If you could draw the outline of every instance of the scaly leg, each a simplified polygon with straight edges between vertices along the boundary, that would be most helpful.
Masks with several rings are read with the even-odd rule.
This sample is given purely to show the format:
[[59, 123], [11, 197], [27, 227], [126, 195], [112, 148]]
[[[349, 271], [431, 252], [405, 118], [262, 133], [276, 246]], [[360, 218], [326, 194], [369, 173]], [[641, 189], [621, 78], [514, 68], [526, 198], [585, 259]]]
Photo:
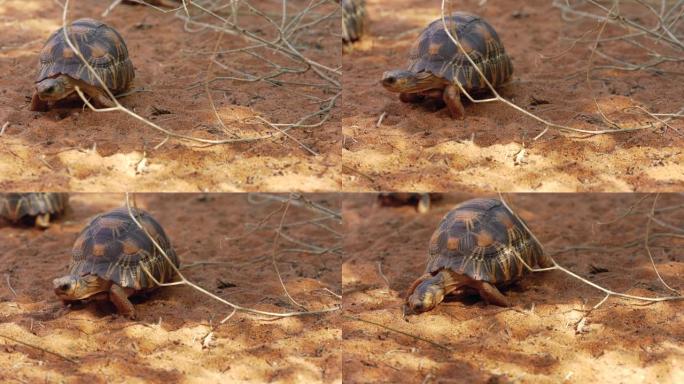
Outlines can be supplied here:
[[86, 84], [82, 82], [78, 85], [84, 94], [90, 97], [90, 103], [96, 108], [112, 108], [116, 106], [116, 105], [109, 97], [106, 92], [97, 87]]
[[494, 286], [487, 282], [482, 281], [472, 285], [472, 286], [477, 289], [480, 295], [488, 304], [492, 304], [504, 307], [509, 307], [510, 303], [508, 299]]
[[110, 301], [116, 306], [118, 313], [129, 318], [134, 320], [136, 317], [136, 313], [135, 308], [132, 303], [128, 300], [128, 296], [122, 287], [113, 283], [111, 287], [110, 286], [109, 297]]
[[443, 95], [443, 99], [453, 119], [463, 119], [465, 116], [465, 110], [460, 98], [460, 91], [456, 85], [450, 84], [445, 89]]
[[31, 104], [29, 109], [32, 111], [44, 112], [48, 110], [49, 109], [48, 102], [40, 99], [37, 92], [34, 92], [32, 97]]
[[541, 268], [549, 268], [554, 266], [553, 262], [549, 256], [545, 254], [540, 249], [540, 252], [537, 257], [537, 265]]
[[112, 108], [116, 106], [116, 105], [109, 97], [106, 93], [98, 89], [93, 90], [89, 90], [88, 94], [93, 99], [94, 103], [90, 102], [97, 108]]
[[50, 226], [50, 215], [51, 214], [47, 213], [45, 214], [36, 216], [35, 221], [35, 226], [39, 228], [46, 229]]

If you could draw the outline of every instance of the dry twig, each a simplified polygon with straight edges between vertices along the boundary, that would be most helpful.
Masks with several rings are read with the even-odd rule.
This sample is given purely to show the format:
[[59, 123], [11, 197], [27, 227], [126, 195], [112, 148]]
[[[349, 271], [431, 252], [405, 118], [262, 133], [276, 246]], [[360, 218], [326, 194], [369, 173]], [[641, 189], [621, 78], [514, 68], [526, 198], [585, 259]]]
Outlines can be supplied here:
[[174, 264], [168, 256], [165, 251], [140, 223], [131, 209], [129, 194], [127, 192], [125, 202], [131, 218], [139, 228], [147, 234], [148, 238], [172, 268], [178, 277], [179, 281], [168, 283], [160, 283], [148, 270], [143, 267], [143, 270], [152, 281], [159, 286], [173, 286], [186, 285], [213, 299], [222, 303], [232, 308], [233, 310], [245, 312], [257, 315], [266, 316], [274, 319], [297, 316], [314, 315], [326, 313], [339, 310], [338, 306], [323, 309], [298, 312], [286, 312], [282, 313], [270, 312], [258, 310], [232, 303], [210, 292], [189, 280], [188, 280]]
[[[623, 126], [615, 124], [608, 124], [613, 128], [592, 130], [581, 129], [552, 122], [530, 112], [501, 96], [484, 75], [482, 71], [475, 63], [471, 56], [467, 53], [458, 40], [452, 33], [446, 20], [446, 5], [449, 0], [441, 0], [441, 19], [446, 33], [468, 61], [489, 89], [493, 97], [486, 99], [474, 99], [457, 80], [456, 84], [462, 93], [473, 103], [481, 103], [500, 102], [533, 119], [543, 124], [546, 128], [532, 140], [538, 140], [551, 128], [567, 132], [582, 134], [586, 137], [597, 135], [623, 133], [648, 129], [650, 130], [668, 126], [668, 122], [683, 112], [684, 108], [674, 114], [668, 114], [669, 118], [656, 120], [643, 125]], [[665, 28], [667, 33], [657, 33], [631, 21], [620, 15], [616, 15], [611, 9], [606, 8], [594, 1], [586, 0], [590, 3], [600, 8], [606, 13], [606, 17], [599, 17], [605, 24], [617, 20], [631, 28], [642, 30], [644, 34], [651, 35], [660, 39], [664, 39], [677, 47], [683, 48], [684, 46], [665, 26], [664, 21], [661, 17], [661, 28]], [[559, 0], [555, 0], [554, 5], [558, 7], [566, 7]], [[651, 118], [656, 116], [643, 109]], [[615, 8], [620, 0], [613, 0]], [[590, 16], [585, 13], [576, 13], [582, 16]], [[597, 37], [595, 45], [602, 40]], [[684, 62], [684, 57], [676, 59]], [[681, 1], [672, 8], [677, 8]], [[683, 16], [679, 15], [675, 22]]]
[[[187, 27], [193, 25], [216, 30], [219, 34], [213, 51], [209, 54], [207, 78], [203, 83], [212, 109], [219, 124], [231, 138], [227, 139], [207, 139], [176, 133], [150, 121], [120, 104], [116, 98], [69, 38], [67, 18], [69, 10], [69, 0], [65, 0], [63, 7], [62, 22], [63, 32], [67, 43], [101, 86], [116, 106], [109, 108], [95, 108], [86, 97], [79, 87], [75, 89], [87, 107], [96, 112], [122, 112], [164, 134], [166, 140], [170, 138], [197, 143], [203, 146], [251, 142], [282, 137], [289, 138], [314, 156], [318, 153], [291, 135], [289, 131], [298, 128], [310, 129], [319, 127], [328, 121], [337, 100], [341, 93], [341, 85], [337, 78], [341, 75], [340, 71], [313, 60], [302, 53], [298, 39], [309, 29], [324, 23], [331, 23], [338, 10], [322, 14], [317, 13], [318, 9], [329, 2], [329, 0], [312, 1], [303, 9], [293, 15], [282, 14], [280, 23], [276, 23], [272, 18], [245, 0], [230, 0], [233, 12], [232, 19], [222, 17], [219, 13], [226, 5], [220, 2], [204, 0], [182, 1], [183, 12], [177, 12], [176, 16], [185, 21], [187, 32], [192, 33]], [[278, 79], [291, 74], [298, 75], [310, 72], [328, 83], [321, 89], [336, 92], [332, 97], [324, 98], [317, 96], [303, 95], [307, 98], [315, 101], [319, 107], [312, 112], [307, 112], [293, 123], [275, 123], [268, 119], [257, 114], [251, 122], [243, 121], [248, 124], [258, 123], [272, 130], [268, 133], [252, 136], [237, 135], [234, 129], [226, 126], [216, 108], [209, 84], [219, 81], [224, 81], [225, 77], [218, 76], [211, 77], [213, 64], [218, 62], [217, 55], [227, 53], [219, 49], [224, 34], [239, 35], [250, 43], [246, 47], [231, 51], [256, 57], [275, 69], [275, 73], [259, 76], [249, 75], [248, 81], [264, 81], [277, 89], [286, 86], [302, 86], [313, 89], [320, 88], [316, 83], [296, 82]], [[252, 14], [259, 16], [265, 21], [265, 26], [251, 25], [254, 31], [237, 25], [237, 10], [240, 4], [246, 6]], [[296, 63], [300, 67], [289, 67], [278, 64], [267, 53], [280, 55], [283, 59]], [[260, 34], [266, 26], [276, 27], [277, 37], [272, 41]], [[105, 11], [105, 15], [112, 11], [121, 1], [114, 0]], [[136, 1], [163, 12], [172, 12], [176, 10], [164, 10], [141, 1]], [[219, 25], [208, 23], [207, 18], [218, 21]], [[292, 97], [293, 92], [286, 92], [287, 97]], [[283, 2], [284, 11], [287, 11], [286, 2]], [[201, 13], [190, 12], [191, 9]], [[259, 50], [267, 50], [259, 54]], [[240, 120], [234, 116], [235, 122]]]
[[[582, 282], [595, 288], [605, 293], [607, 297], [611, 296], [615, 296], [627, 299], [650, 302], [656, 302], [680, 300], [684, 300], [684, 296], [680, 295], [674, 296], [652, 297], [636, 296], [618, 292], [605, 288], [578, 275], [557, 263], [554, 258], [548, 255], [554, 266], [546, 268], [535, 268], [527, 264], [527, 263], [521, 256], [516, 254], [518, 258], [528, 271], [533, 272], [538, 272], [554, 270], [559, 270]], [[499, 198], [508, 211], [519, 220], [523, 227], [530, 233], [533, 238], [541, 247], [544, 253], [543, 245], [524, 222], [508, 204], [501, 193], [499, 193]]]
[[75, 364], [79, 364], [79, 361], [73, 358], [66, 356], [54, 351], [47, 349], [43, 347], [26, 342], [0, 333], [0, 337], [1, 337], [14, 342], [43, 352], [60, 358], [64, 360]]

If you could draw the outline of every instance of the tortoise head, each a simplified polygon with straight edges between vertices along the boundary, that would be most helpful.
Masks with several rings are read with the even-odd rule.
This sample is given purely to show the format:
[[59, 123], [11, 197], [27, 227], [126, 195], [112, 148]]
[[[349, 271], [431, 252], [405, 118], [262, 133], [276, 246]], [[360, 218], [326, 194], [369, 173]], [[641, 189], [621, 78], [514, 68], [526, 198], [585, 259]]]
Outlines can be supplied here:
[[442, 81], [441, 79], [429, 72], [420, 72], [416, 73], [404, 70], [392, 70], [384, 73], [381, 82], [382, 86], [386, 89], [392, 92], [409, 93], [415, 93], [425, 91], [436, 88], [440, 88]]
[[53, 280], [54, 293], [61, 299], [67, 301], [82, 300], [90, 297], [98, 293], [106, 291], [108, 288], [101, 284], [105, 281], [94, 275], [87, 275], [83, 276], [67, 275]]
[[44, 79], [36, 83], [36, 91], [40, 99], [44, 101], [54, 101], [63, 99], [74, 92], [74, 87], [72, 82], [68, 76], [64, 75], [60, 75], [56, 77]]
[[406, 298], [403, 308], [403, 316], [418, 314], [431, 310], [444, 299], [445, 293], [445, 289], [442, 278], [440, 274], [434, 276], [426, 274], [415, 281], [409, 289]]

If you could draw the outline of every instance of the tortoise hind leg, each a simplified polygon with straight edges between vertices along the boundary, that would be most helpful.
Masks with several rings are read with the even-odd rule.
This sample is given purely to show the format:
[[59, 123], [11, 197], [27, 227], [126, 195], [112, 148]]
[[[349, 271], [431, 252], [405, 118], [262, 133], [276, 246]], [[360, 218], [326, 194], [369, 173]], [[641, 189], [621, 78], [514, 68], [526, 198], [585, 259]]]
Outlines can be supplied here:
[[45, 213], [47, 214], [37, 215], [35, 219], [35, 226], [39, 228], [46, 229], [50, 226], [50, 213]]
[[543, 268], [550, 268], [555, 266], [555, 265], [551, 258], [547, 255], [540, 251], [540, 252], [536, 259], [538, 267]]
[[460, 98], [460, 92], [457, 86], [453, 84], [449, 84], [445, 89], [443, 93], [443, 99], [448, 109], [450, 114], [453, 119], [463, 119], [465, 116], [465, 110]]
[[33, 111], [44, 112], [48, 110], [48, 102], [40, 99], [37, 92], [34, 92], [32, 98], [30, 106], [29, 110]]
[[111, 287], [110, 286], [109, 297], [110, 301], [116, 306], [118, 313], [131, 319], [136, 319], [136, 313], [135, 308], [132, 303], [128, 300], [128, 296], [122, 287], [113, 283]]
[[511, 306], [509, 301], [496, 287], [485, 281], [480, 281], [475, 287], [478, 291], [480, 295], [487, 303], [505, 307]]

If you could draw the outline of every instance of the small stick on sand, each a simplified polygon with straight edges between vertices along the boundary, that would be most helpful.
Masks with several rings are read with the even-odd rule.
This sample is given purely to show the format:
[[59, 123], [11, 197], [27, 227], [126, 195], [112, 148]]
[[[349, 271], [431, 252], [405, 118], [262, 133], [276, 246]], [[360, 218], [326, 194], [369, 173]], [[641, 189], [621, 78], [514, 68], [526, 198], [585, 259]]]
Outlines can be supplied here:
[[380, 127], [386, 115], [386, 113], [387, 112], [383, 111], [378, 120], [376, 124], [376, 128]]
[[306, 310], [306, 307], [296, 301], [289, 293], [282, 279], [279, 269], [277, 265], [276, 256], [276, 251], [281, 232], [283, 228], [283, 224], [287, 213], [290, 206], [290, 199], [288, 199], [285, 205], [283, 213], [281, 217], [279, 227], [276, 229], [272, 247], [272, 263], [281, 286], [285, 294], [292, 303], [297, 306], [305, 310]]
[[426, 342], [432, 345], [445, 350], [452, 351], [451, 348], [428, 339], [415, 335], [399, 330], [389, 327], [385, 325], [368, 320], [357, 317], [347, 315], [343, 315], [344, 318], [351, 320], [362, 322], [380, 327], [396, 333], [400, 334], [419, 340]]
[[9, 274], [5, 274], [6, 279], [7, 283], [8, 286], [10, 290], [13, 294], [15, 298], [18, 296], [16, 292], [13, 288], [10, 281], [10, 276]]
[[120, 5], [123, 0], [113, 0], [112, 2], [105, 10], [101, 15], [103, 17], [107, 17], [110, 12], [119, 5]]
[[377, 263], [378, 268], [378, 272], [379, 274], [386, 284], [387, 288], [388, 293], [390, 289], [390, 283], [388, 279], [385, 275], [382, 270], [382, 263], [383, 262], [379, 261]]
[[678, 295], [679, 295], [679, 292], [671, 287], [664, 281], [657, 268], [655, 264], [649, 244], [650, 229], [651, 223], [655, 214], [655, 210], [659, 194], [657, 194], [654, 200], [651, 211], [650, 216], [649, 214], [646, 226], [646, 232], [644, 240], [644, 247], [650, 260], [652, 267], [661, 283], [669, 290]]
[[23, 345], [32, 348], [42, 351], [42, 352], [56, 356], [64, 360], [75, 364], [79, 364], [79, 362], [72, 358], [62, 355], [58, 353], [36, 345], [20, 340], [14, 338], [6, 335], [0, 334], [0, 336], [6, 339]]

